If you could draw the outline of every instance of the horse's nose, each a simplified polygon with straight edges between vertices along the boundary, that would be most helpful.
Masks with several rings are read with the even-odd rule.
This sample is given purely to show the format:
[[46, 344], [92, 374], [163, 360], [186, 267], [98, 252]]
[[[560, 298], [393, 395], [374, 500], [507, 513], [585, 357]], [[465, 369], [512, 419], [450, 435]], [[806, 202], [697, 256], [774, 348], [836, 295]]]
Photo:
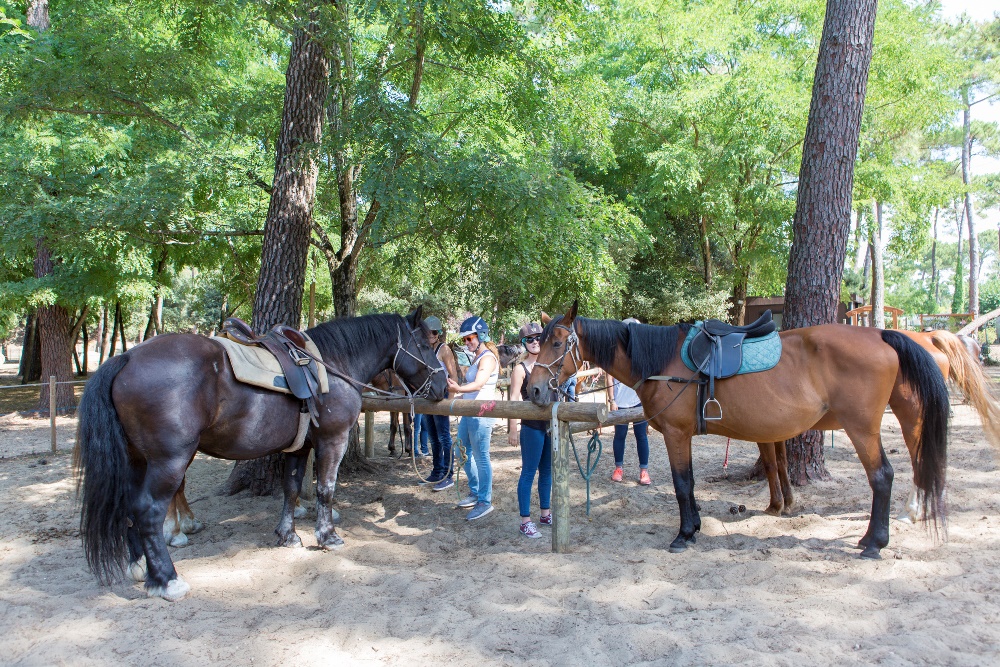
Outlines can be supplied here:
[[536, 403], [540, 402], [541, 396], [541, 391], [539, 387], [536, 386], [531, 388], [530, 392], [532, 401]]

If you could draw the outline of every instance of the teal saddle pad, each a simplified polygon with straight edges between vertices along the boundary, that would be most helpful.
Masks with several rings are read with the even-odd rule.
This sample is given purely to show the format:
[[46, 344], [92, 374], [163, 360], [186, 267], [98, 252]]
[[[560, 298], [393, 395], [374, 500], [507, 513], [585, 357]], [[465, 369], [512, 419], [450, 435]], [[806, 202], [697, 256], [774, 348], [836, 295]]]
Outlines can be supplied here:
[[[780, 359], [782, 347], [779, 332], [775, 331], [763, 337], [743, 340], [742, 345], [742, 362], [736, 375], [765, 371], [775, 367]], [[688, 354], [688, 348], [692, 340], [701, 330], [702, 321], [698, 321], [689, 331], [682, 345], [681, 352], [681, 358], [686, 367], [693, 371], [698, 370]]]

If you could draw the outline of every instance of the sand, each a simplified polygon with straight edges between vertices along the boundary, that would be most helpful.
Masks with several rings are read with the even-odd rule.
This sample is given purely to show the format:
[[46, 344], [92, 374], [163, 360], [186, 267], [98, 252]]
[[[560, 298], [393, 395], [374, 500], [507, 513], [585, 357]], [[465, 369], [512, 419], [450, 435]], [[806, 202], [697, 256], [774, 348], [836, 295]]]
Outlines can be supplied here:
[[[378, 472], [345, 478], [337, 494], [346, 548], [332, 554], [314, 549], [313, 514], [297, 523], [305, 549], [271, 547], [281, 499], [216, 496], [232, 463], [198, 455], [188, 473], [188, 499], [206, 527], [187, 547], [171, 550], [177, 569], [193, 588], [187, 599], [174, 603], [147, 598], [139, 584], [100, 587], [87, 571], [79, 540], [71, 460], [73, 419], [61, 420], [60, 453], [50, 455], [48, 422], [11, 416], [0, 419], [0, 659], [4, 665], [256, 665], [453, 664], [457, 665], [702, 664], [809, 665], [844, 664], [997, 664], [1000, 656], [1000, 532], [997, 463], [970, 408], [955, 404], [949, 474], [950, 533], [947, 543], [935, 542], [922, 527], [891, 521], [891, 541], [880, 562], [860, 561], [855, 544], [865, 530], [872, 497], [860, 465], [842, 432], [825, 452], [833, 480], [798, 489], [794, 517], [765, 516], [767, 485], [722, 478], [726, 440], [707, 436], [695, 442], [696, 493], [702, 508], [703, 531], [696, 546], [677, 556], [665, 551], [677, 531], [678, 517], [663, 440], [651, 433], [651, 487], [639, 487], [633, 443], [629, 440], [625, 484], [611, 483], [611, 437], [593, 482], [591, 520], [584, 515], [584, 483], [573, 477], [572, 553], [553, 555], [548, 539], [528, 541], [517, 533], [516, 483], [521, 460], [499, 428], [493, 438], [496, 513], [471, 524], [454, 508], [455, 495], [419, 488], [407, 463], [385, 456], [385, 425], [380, 423]], [[894, 513], [901, 511], [909, 487], [910, 467], [894, 416], [887, 414], [882, 435], [896, 474]], [[732, 442], [730, 476], [746, 470], [756, 458], [754, 445]], [[741, 503], [747, 512], [729, 513]]]

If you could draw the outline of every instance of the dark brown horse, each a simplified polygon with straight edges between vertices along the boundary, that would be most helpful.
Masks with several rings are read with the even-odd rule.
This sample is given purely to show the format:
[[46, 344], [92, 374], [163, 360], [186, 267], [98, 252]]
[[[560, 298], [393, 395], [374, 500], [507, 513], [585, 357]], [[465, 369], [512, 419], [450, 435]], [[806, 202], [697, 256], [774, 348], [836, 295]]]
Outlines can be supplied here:
[[[221, 458], [244, 460], [280, 452], [291, 445], [296, 434], [300, 404], [295, 398], [237, 382], [222, 346], [208, 338], [188, 333], [156, 337], [105, 363], [89, 381], [80, 405], [77, 462], [82, 488], [81, 534], [88, 563], [101, 581], [112, 581], [122, 574], [127, 560], [132, 577], [145, 580], [148, 594], [174, 601], [184, 596], [190, 588], [176, 573], [163, 538], [165, 512], [197, 450]], [[285, 500], [277, 532], [279, 545], [299, 546], [301, 542], [294, 529], [294, 512], [309, 447], [315, 447], [317, 476], [317, 544], [329, 550], [344, 544], [333, 526], [332, 503], [339, 465], [347, 446], [349, 429], [357, 422], [361, 407], [360, 385], [385, 368], [393, 368], [414, 392], [438, 401], [446, 395], [445, 373], [430, 347], [419, 309], [405, 318], [395, 315], [374, 315], [330, 321], [307, 331], [326, 361], [339, 372], [330, 374], [330, 391], [318, 399], [319, 424], [310, 427], [307, 446], [285, 457], [283, 485]]]
[[[859, 542], [864, 558], [880, 558], [880, 550], [887, 545], [893, 471], [882, 448], [880, 436], [881, 421], [885, 406], [890, 405], [900, 422], [905, 441], [915, 452], [914, 475], [926, 517], [943, 522], [949, 400], [943, 377], [927, 351], [898, 332], [840, 325], [824, 325], [782, 332], [782, 357], [772, 370], [735, 376], [716, 384], [716, 397], [724, 408], [724, 419], [708, 422], [710, 433], [761, 443], [781, 442], [808, 430], [844, 429], [856, 448], [874, 494], [868, 530]], [[697, 376], [681, 362], [678, 343], [689, 328], [684, 325], [665, 327], [578, 318], [576, 303], [567, 314], [546, 325], [540, 354], [529, 380], [529, 397], [539, 405], [556, 400], [555, 386], [561, 385], [586, 361], [592, 361], [623, 383], [636, 387], [648, 420], [665, 437], [681, 519], [679, 534], [669, 547], [672, 552], [685, 550], [701, 526], [695, 498], [690, 442], [696, 428]], [[647, 380], [656, 375], [671, 376], [681, 381]]]

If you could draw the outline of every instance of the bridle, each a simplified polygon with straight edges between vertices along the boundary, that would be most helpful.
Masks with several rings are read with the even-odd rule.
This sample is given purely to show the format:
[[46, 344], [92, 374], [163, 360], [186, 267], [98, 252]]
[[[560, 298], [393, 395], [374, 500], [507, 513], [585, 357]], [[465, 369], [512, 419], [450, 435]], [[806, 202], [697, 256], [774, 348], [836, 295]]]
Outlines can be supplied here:
[[[544, 368], [550, 375], [548, 383], [549, 388], [569, 398], [569, 393], [562, 389], [558, 382], [567, 354], [574, 362], [574, 371], [570, 377], [574, 376], [581, 370], [582, 360], [579, 351], [579, 339], [574, 327], [570, 327], [560, 324], [555, 324], [553, 329], [563, 329], [569, 333], [566, 342], [566, 347], [562, 354], [551, 362], [547, 364], [536, 361], [534, 366]], [[554, 372], [552, 368], [558, 364]]]
[[[424, 398], [428, 396], [430, 391], [435, 374], [439, 372], [446, 372], [444, 366], [439, 362], [438, 367], [434, 367], [429, 364], [420, 357], [410, 352], [408, 348], [402, 344], [401, 331], [397, 325], [397, 348], [391, 366], [392, 370], [402, 379], [397, 369], [397, 362], [401, 352], [415, 360], [428, 371], [426, 379], [417, 390], [411, 393], [404, 380], [401, 384], [411, 402], [411, 412], [413, 398]], [[408, 328], [410, 339], [414, 345], [417, 345], [415, 334], [418, 329]]]

